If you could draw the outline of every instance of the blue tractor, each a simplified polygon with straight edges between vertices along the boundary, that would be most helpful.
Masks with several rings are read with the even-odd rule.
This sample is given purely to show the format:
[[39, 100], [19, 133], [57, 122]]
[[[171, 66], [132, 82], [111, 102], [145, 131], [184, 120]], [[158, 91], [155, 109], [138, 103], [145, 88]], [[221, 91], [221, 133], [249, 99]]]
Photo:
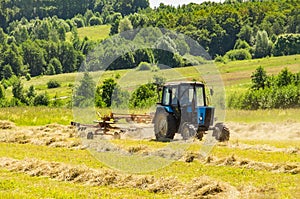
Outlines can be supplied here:
[[229, 129], [221, 123], [217, 123], [214, 127], [214, 114], [215, 108], [208, 105], [209, 103], [204, 83], [198, 82], [191, 82], [185, 81], [183, 82], [174, 82], [166, 83], [162, 88], [162, 97], [161, 101], [157, 106], [155, 116], [153, 120], [156, 139], [159, 141], [164, 141], [173, 139], [176, 133], [180, 133], [184, 140], [188, 139], [192, 137], [196, 137], [201, 140], [204, 134], [209, 130], [213, 130], [213, 136], [219, 141], [229, 141]]

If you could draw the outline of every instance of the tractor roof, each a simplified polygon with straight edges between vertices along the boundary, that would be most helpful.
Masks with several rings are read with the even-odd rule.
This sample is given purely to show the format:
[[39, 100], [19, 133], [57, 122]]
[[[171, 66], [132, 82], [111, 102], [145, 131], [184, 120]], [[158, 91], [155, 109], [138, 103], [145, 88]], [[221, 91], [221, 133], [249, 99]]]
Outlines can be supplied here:
[[169, 82], [165, 83], [165, 86], [173, 86], [185, 84], [196, 84], [203, 85], [205, 84], [201, 82], [189, 81], [176, 81], [178, 82], [175, 81], [173, 82]]

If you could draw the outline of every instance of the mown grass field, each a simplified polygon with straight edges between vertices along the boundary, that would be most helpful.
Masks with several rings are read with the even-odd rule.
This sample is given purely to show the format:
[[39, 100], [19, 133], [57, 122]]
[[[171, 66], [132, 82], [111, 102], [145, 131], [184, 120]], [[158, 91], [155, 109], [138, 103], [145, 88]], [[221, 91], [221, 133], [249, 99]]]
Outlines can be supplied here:
[[[10, 107], [8, 108], [1, 108], [0, 115], [0, 120], [8, 120], [13, 122], [20, 126], [36, 126], [49, 124], [54, 123], [66, 125], [70, 124], [73, 119], [73, 112], [71, 108], [62, 108], [40, 107]], [[273, 123], [300, 122], [300, 109], [272, 110], [232, 110], [228, 109], [230, 110], [226, 110], [226, 116], [225, 118], [227, 122], [250, 123], [254, 123], [269, 122]], [[142, 110], [136, 110], [131, 113], [143, 114]], [[108, 113], [112, 110], [108, 109], [104, 111], [106, 115]]]
[[[111, 174], [106, 177], [111, 184], [104, 185], [93, 185], [81, 181], [67, 180], [75, 174], [75, 178], [84, 174], [76, 173], [77, 167], [101, 171], [112, 170], [107, 164], [96, 159], [94, 155], [84, 147], [80, 148], [70, 148], [53, 145], [50, 143], [61, 140], [50, 139], [49, 145], [39, 145], [34, 142], [22, 142], [23, 139], [29, 139], [25, 134], [31, 131], [32, 126], [41, 126], [53, 123], [68, 125], [73, 119], [72, 108], [30, 107], [0, 108], [0, 120], [8, 120], [13, 122], [18, 126], [14, 129], [0, 129], [0, 158], [13, 158], [15, 162], [26, 165], [33, 159], [44, 161], [42, 165], [49, 169], [49, 165], [56, 164], [68, 165], [73, 172], [64, 174], [64, 180], [57, 179], [50, 175], [40, 175], [29, 166], [25, 169], [20, 169], [16, 166], [0, 166], [0, 198], [193, 198], [197, 198], [195, 194], [203, 186], [209, 190], [211, 184], [202, 182], [200, 178], [207, 177], [218, 184], [227, 183], [235, 188], [239, 194], [237, 198], [300, 198], [300, 180], [298, 171], [300, 167], [299, 139], [292, 140], [248, 139], [239, 138], [231, 140], [227, 143], [215, 146], [209, 155], [213, 160], [209, 163], [206, 159], [196, 158], [191, 162], [187, 162], [183, 159], [175, 160], [157, 170], [138, 174], [121, 171], [113, 171], [122, 176], [121, 181], [125, 179], [129, 180], [127, 187], [118, 185]], [[244, 91], [250, 83], [249, 75], [260, 65], [266, 68], [268, 73], [277, 74], [283, 67], [288, 67], [291, 71], [298, 72], [300, 68], [299, 63], [300, 55], [277, 58], [268, 58], [257, 60], [232, 62], [217, 65], [223, 77], [227, 94], [237, 90]], [[166, 77], [169, 81], [182, 78], [191, 80], [200, 78], [197, 67], [187, 67], [173, 70], [162, 70], [155, 72], [127, 70], [99, 72], [91, 73], [96, 82], [100, 82], [109, 77], [120, 75], [119, 83], [125, 88], [131, 89], [139, 84], [150, 82], [154, 74]], [[255, 111], [233, 110], [226, 110], [226, 121], [233, 123], [259, 124], [263, 122], [277, 124], [300, 123], [300, 109], [288, 109], [286, 110], [259, 110]], [[46, 91], [52, 97], [69, 97], [64, 100], [71, 100], [72, 90], [76, 83], [77, 73], [33, 78], [29, 81], [23, 80], [25, 89], [34, 84], [38, 93]], [[109, 142], [126, 152], [133, 151], [133, 154], [150, 153], [167, 147], [170, 143], [165, 143], [146, 140], [113, 140]], [[114, 161], [119, 161], [120, 165], [131, 165], [135, 162], [135, 167], [140, 167], [151, 168], [151, 161], [132, 161], [135, 156], [129, 156], [121, 157], [112, 153], [103, 153]], [[199, 153], [203, 146], [203, 141], [190, 143], [185, 152], [189, 154]], [[168, 178], [175, 179], [178, 184], [184, 184], [181, 190], [185, 193], [174, 192], [168, 184], [173, 181]], [[62, 86], [56, 89], [47, 89], [46, 84], [51, 79], [57, 80]], [[80, 138], [71, 137], [61, 142], [72, 142], [81, 143]], [[43, 128], [42, 136], [51, 136], [49, 128]], [[214, 198], [218, 196], [219, 192], [209, 192], [203, 192]], [[15, 136], [15, 140], [6, 138], [7, 134]], [[290, 169], [297, 165], [293, 174]], [[155, 183], [145, 180], [150, 177]], [[220, 198], [234, 198], [228, 195]], [[142, 180], [131, 181], [138, 178]], [[60, 130], [58, 126], [56, 131]]]
[[[245, 92], [248, 87], [250, 87], [251, 82], [250, 78], [252, 74], [258, 66], [263, 66], [269, 75], [274, 74], [278, 74], [282, 69], [286, 67], [291, 71], [296, 72], [300, 72], [300, 55], [292, 55], [294, 56], [275, 57], [252, 60], [230, 62], [226, 64], [217, 63], [216, 66], [219, 71], [224, 83], [226, 91], [226, 95], [231, 95], [236, 92]], [[167, 81], [184, 80], [201, 80], [201, 75], [199, 72], [199, 68], [204, 68], [210, 66], [200, 66], [160, 70], [156, 72], [146, 71], [129, 70], [107, 71], [94, 72], [90, 73], [95, 82], [101, 83], [104, 80], [108, 78], [113, 78], [119, 75], [118, 84], [123, 88], [131, 91], [139, 85], [153, 81], [153, 76], [160, 76], [166, 78]], [[71, 101], [71, 97], [75, 86], [79, 81], [82, 74], [74, 73], [64, 74], [50, 76], [42, 76], [33, 78], [29, 81], [24, 80], [23, 78], [24, 88], [28, 89], [30, 85], [34, 85], [38, 93], [42, 93], [47, 92], [52, 100], [54, 97], [61, 98], [62, 103], [67, 104]], [[61, 84], [61, 87], [52, 89], [47, 89], [47, 83], [51, 80], [55, 80]], [[11, 97], [11, 87], [6, 92], [6, 96]]]
[[[245, 189], [245, 187], [251, 186], [262, 191], [258, 193], [260, 198], [270, 197], [281, 198], [296, 198], [299, 193], [297, 191], [299, 180], [299, 174], [279, 173], [263, 170], [241, 168], [228, 165], [215, 165], [205, 164], [197, 160], [191, 163], [187, 163], [183, 161], [175, 161], [169, 165], [156, 171], [146, 174], [159, 178], [163, 176], [164, 178], [175, 177], [181, 182], [186, 183], [191, 182], [195, 178], [203, 176], [207, 176], [215, 180], [229, 183], [238, 189]], [[0, 181], [0, 185], [1, 189], [0, 194], [2, 198], [12, 197], [17, 198], [45, 198], [49, 197], [58, 198], [85, 198], [83, 197], [95, 198], [99, 197], [108, 198], [114, 197], [119, 198], [123, 197], [128, 198], [153, 198], [171, 198], [170, 194], [156, 194], [138, 189], [130, 188], [110, 188], [109, 186], [99, 187], [95, 187], [80, 183], [62, 182], [49, 179], [49, 177], [31, 177], [22, 172], [11, 172], [6, 169], [0, 169], [1, 176]], [[45, 146], [38, 146], [26, 144], [0, 143], [1, 150], [0, 157], [9, 157], [18, 160], [23, 160], [29, 158], [34, 158], [49, 162], [57, 162], [70, 165], [81, 165], [89, 168], [104, 169], [108, 168], [93, 157], [87, 150], [78, 150], [59, 148], [53, 148]], [[259, 161], [269, 163], [291, 163], [300, 161], [300, 156], [293, 154], [281, 154], [269, 152], [258, 152], [255, 150], [231, 150], [224, 146], [215, 147], [211, 155], [222, 158], [230, 155], [234, 155], [239, 158], [245, 158], [252, 161]], [[144, 144], [147, 145], [147, 142], [134, 141], [129, 142], [125, 141], [118, 141], [117, 145], [124, 147]], [[191, 151], [196, 151], [202, 146], [199, 144], [193, 144]], [[240, 198], [248, 198], [245, 195]], [[126, 162], [121, 163], [126, 165]], [[22, 190], [17, 192], [15, 190]], [[252, 193], [246, 193], [251, 195]]]

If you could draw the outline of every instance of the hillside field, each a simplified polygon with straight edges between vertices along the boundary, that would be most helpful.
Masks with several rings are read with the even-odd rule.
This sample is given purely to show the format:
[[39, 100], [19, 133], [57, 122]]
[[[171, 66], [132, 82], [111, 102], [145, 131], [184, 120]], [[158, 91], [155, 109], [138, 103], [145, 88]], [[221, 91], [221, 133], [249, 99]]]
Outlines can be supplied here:
[[[259, 65], [265, 68], [268, 74], [277, 74], [286, 67], [293, 72], [299, 72], [300, 66], [300, 55], [292, 55], [294, 56], [275, 57], [250, 60], [229, 62], [226, 64], [216, 63], [216, 66], [219, 71], [225, 85], [226, 95], [229, 95], [234, 92], [239, 91], [244, 92], [249, 87], [251, 82], [250, 79], [251, 75]], [[156, 72], [144, 71], [139, 71], [132, 69], [128, 70], [106, 71], [94, 72], [90, 73], [95, 82], [101, 83], [104, 80], [108, 78], [113, 78], [119, 75], [120, 77], [117, 81], [120, 86], [125, 89], [130, 90], [141, 84], [153, 81], [153, 76], [160, 76], [166, 78], [167, 81], [184, 80], [201, 80], [199, 72], [199, 68], [210, 67], [205, 65], [197, 66], [180, 68], [160, 70]], [[74, 86], [79, 82], [81, 75], [77, 73], [70, 73], [66, 74], [63, 74], [51, 76], [41, 76], [32, 78], [29, 82], [24, 79], [23, 78], [24, 88], [27, 89], [33, 84], [38, 93], [42, 93], [47, 92], [51, 98], [55, 97], [60, 98], [64, 101], [70, 101]], [[61, 84], [61, 87], [52, 89], [47, 89], [47, 83], [51, 80], [55, 80]], [[10, 87], [7, 91], [6, 96], [12, 96]]]
[[[231, 131], [230, 141], [226, 143], [217, 143], [205, 156], [201, 155], [207, 148], [208, 135], [203, 141], [191, 140], [183, 142], [180, 137], [171, 143], [157, 142], [152, 139], [137, 139], [137, 135], [130, 137], [121, 135], [121, 139], [109, 139], [104, 142], [93, 141], [89, 142], [78, 132], [76, 128], [69, 125], [73, 118], [72, 108], [39, 107], [17, 107], [0, 109], [0, 198], [182, 198], [300, 198], [300, 148], [300, 109], [246, 111], [242, 110], [226, 110], [226, 122]], [[294, 72], [299, 72], [300, 64], [300, 55], [281, 57], [274, 57], [255, 60], [230, 62], [226, 64], [217, 64], [225, 84], [226, 94], [230, 95], [234, 91], [244, 91], [251, 83], [249, 78], [254, 70], [260, 65], [264, 67], [269, 74], [276, 74], [285, 67]], [[168, 81], [187, 79], [191, 80], [200, 78], [197, 68], [202, 66], [195, 67], [177, 68], [173, 70], [160, 70], [156, 72], [128, 70], [97, 72], [91, 73], [94, 79], [99, 83], [105, 79], [119, 75], [118, 83], [129, 90], [140, 84], [150, 82], [154, 75], [164, 76]], [[70, 101], [78, 73], [49, 76], [44, 76], [33, 78], [29, 81], [23, 80], [25, 89], [34, 84], [38, 93], [47, 92], [52, 99], [55, 95], [66, 102]], [[61, 83], [61, 88], [47, 89], [46, 83], [52, 79]], [[99, 151], [89, 150], [86, 146], [94, 146]], [[152, 124], [147, 124], [147, 129]], [[101, 110], [105, 112], [110, 110]]]
[[[96, 25], [98, 26], [94, 26], [78, 28], [78, 35], [80, 39], [84, 39], [86, 37], [90, 40], [96, 41], [100, 41], [105, 39], [110, 36], [109, 35], [109, 34], [111, 26], [109, 25]], [[66, 40], [69, 41], [71, 40], [72, 34], [73, 33], [69, 32], [66, 35]]]

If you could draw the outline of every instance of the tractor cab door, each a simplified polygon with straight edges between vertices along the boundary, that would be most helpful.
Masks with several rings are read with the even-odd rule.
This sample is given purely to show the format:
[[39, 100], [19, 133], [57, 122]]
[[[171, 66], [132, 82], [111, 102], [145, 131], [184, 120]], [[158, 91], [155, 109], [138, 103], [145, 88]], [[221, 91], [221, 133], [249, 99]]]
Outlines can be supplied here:
[[184, 122], [188, 122], [196, 124], [198, 123], [197, 119], [198, 111], [198, 107], [205, 106], [205, 99], [204, 86], [199, 84], [185, 84], [180, 86], [180, 99], [179, 101], [181, 113], [181, 121]]
[[180, 119], [179, 101], [178, 90], [178, 86], [173, 85], [175, 86], [170, 86], [164, 87], [162, 101], [162, 105], [166, 108], [168, 112], [172, 112], [176, 118], [176, 119]]

